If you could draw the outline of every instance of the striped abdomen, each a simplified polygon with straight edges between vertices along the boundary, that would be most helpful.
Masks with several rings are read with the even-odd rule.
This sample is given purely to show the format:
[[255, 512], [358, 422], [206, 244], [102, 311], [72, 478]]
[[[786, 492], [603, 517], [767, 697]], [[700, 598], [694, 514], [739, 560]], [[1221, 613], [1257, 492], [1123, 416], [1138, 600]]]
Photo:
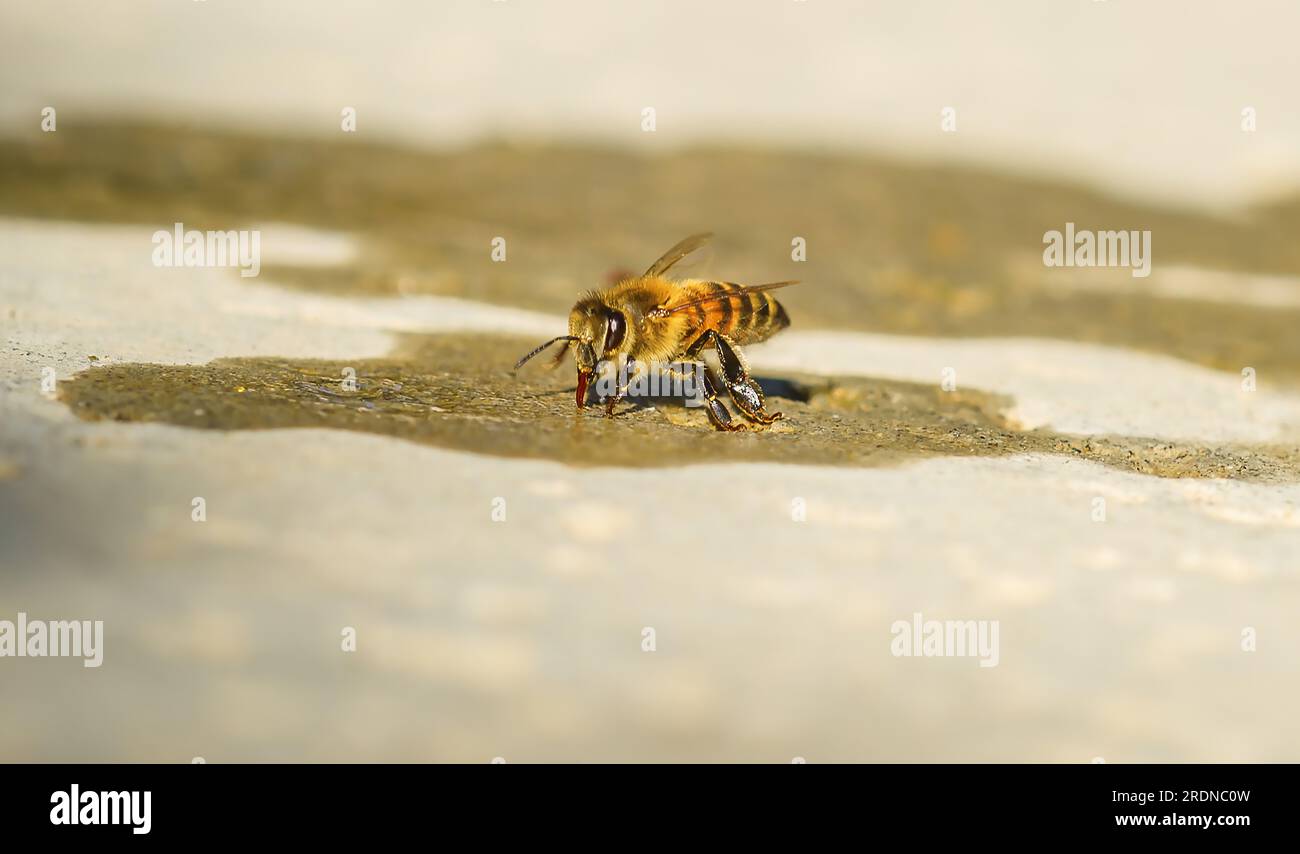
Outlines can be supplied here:
[[717, 296], [691, 308], [698, 308], [701, 313], [698, 319], [702, 329], [713, 329], [727, 336], [740, 345], [762, 341], [788, 326], [790, 322], [785, 310], [775, 298], [766, 292], [743, 292], [743, 286], [735, 283], [706, 281], [697, 283], [697, 297]]

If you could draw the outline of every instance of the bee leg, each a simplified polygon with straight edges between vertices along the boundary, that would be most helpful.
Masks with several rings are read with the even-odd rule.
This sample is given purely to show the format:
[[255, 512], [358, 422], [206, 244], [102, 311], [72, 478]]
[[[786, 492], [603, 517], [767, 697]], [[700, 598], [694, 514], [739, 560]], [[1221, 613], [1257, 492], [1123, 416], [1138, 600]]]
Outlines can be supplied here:
[[[697, 395], [702, 397], [711, 422], [719, 430], [730, 432], [742, 431], [748, 429], [745, 425], [733, 422], [730, 412], [721, 401], [716, 390], [716, 383], [711, 371], [705, 362], [692, 355], [691, 360], [682, 364], [696, 368], [690, 372], [670, 367], [662, 368], [662, 375], [679, 383], [690, 399], [698, 400]], [[699, 387], [693, 386], [696, 381], [701, 382]]]
[[746, 365], [732, 341], [725, 336], [710, 330], [711, 341], [717, 352], [723, 376], [723, 380], [732, 400], [745, 416], [760, 424], [768, 425], [784, 417], [780, 412], [768, 413], [765, 408], [765, 398], [761, 388], [750, 376]]
[[740, 431], [746, 429], [743, 424], [737, 424], [732, 421], [731, 416], [725, 405], [719, 399], [712, 376], [712, 372], [705, 366], [702, 372], [703, 378], [703, 391], [710, 420], [718, 430], [730, 432]]
[[602, 401], [606, 404], [606, 417], [612, 418], [615, 406], [627, 396], [628, 389], [636, 363], [632, 360], [628, 359], [625, 364], [622, 377], [623, 381], [618, 387], [615, 395]]

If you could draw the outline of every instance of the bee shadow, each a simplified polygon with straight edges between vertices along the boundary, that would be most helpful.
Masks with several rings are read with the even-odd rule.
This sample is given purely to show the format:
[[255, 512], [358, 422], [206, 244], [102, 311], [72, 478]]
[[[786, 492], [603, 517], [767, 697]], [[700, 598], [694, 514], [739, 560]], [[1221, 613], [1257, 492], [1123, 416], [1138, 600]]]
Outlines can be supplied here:
[[785, 399], [803, 403], [811, 401], [813, 390], [807, 385], [796, 380], [771, 377], [764, 377], [754, 376], [755, 380], [763, 390], [766, 396]]
[[[809, 402], [814, 390], [804, 383], [795, 380], [776, 377], [769, 377], [753, 376], [768, 398], [776, 398], [805, 403]], [[638, 407], [661, 406], [686, 406], [686, 400], [682, 394], [655, 394], [643, 393], [635, 394], [629, 393], [621, 403]], [[721, 395], [726, 398], [726, 391], [720, 390]], [[589, 396], [589, 400], [594, 400], [594, 396]]]

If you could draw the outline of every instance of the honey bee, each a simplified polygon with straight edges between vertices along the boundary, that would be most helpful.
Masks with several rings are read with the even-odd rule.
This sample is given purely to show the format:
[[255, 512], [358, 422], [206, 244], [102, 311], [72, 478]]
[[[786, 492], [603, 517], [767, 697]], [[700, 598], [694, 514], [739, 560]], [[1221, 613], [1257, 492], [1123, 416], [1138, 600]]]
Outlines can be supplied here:
[[[769, 425], [783, 416], [780, 412], [768, 413], [762, 389], [750, 375], [738, 346], [764, 341], [790, 324], [787, 312], [767, 291], [796, 284], [794, 280], [756, 285], [695, 279], [673, 280], [664, 275], [673, 265], [708, 242], [713, 235], [706, 233], [689, 236], [668, 250], [639, 277], [626, 278], [605, 289], [585, 294], [571, 309], [568, 334], [546, 341], [517, 361], [515, 370], [556, 342], [565, 342], [552, 363], [558, 365], [571, 345], [574, 349], [577, 371], [576, 402], [579, 410], [586, 405], [588, 387], [599, 365], [625, 359], [629, 367], [635, 363], [696, 363], [702, 365], [703, 393], [710, 420], [717, 429], [727, 431], [751, 429], [749, 425], [736, 421], [718, 396], [711, 370], [702, 364], [701, 353], [709, 348], [716, 351], [724, 385], [735, 406], [755, 425]], [[614, 407], [626, 394], [626, 383], [606, 399], [606, 415], [612, 416]]]

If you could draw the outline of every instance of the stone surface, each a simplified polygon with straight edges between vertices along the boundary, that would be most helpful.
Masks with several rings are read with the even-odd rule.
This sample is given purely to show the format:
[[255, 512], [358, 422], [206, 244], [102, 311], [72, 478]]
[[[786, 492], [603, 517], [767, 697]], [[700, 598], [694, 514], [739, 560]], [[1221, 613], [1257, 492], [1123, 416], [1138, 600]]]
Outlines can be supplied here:
[[[492, 305], [430, 293], [393, 296], [358, 289], [276, 285], [275, 252], [326, 280], [377, 250], [364, 234], [267, 229], [267, 272], [251, 281], [230, 270], [153, 268], [149, 262], [151, 225], [89, 225], [10, 219], [0, 222], [0, 604], [0, 618], [103, 619], [104, 666], [86, 670], [77, 659], [0, 659], [0, 756], [7, 760], [566, 760], [917, 761], [1296, 761], [1297, 537], [1300, 533], [1294, 391], [1279, 383], [1243, 400], [1236, 371], [1135, 350], [1066, 341], [897, 336], [799, 325], [751, 354], [761, 376], [776, 380], [790, 419], [773, 432], [732, 438], [707, 431], [702, 415], [660, 402], [612, 418], [574, 413], [569, 375], [506, 370], [513, 356], [563, 323], [554, 304]], [[999, 621], [1000, 659], [894, 657], [890, 626], [919, 613], [934, 619]], [[960, 392], [941, 392], [937, 370], [955, 361]], [[357, 368], [359, 392], [336, 391], [343, 367]], [[356, 629], [357, 652], [341, 651], [344, 628]], [[204, 498], [207, 521], [191, 521], [194, 498]], [[41, 389], [44, 368], [61, 382], [53, 394]], [[1258, 635], [1257, 652], [1242, 651], [1244, 630]]]

